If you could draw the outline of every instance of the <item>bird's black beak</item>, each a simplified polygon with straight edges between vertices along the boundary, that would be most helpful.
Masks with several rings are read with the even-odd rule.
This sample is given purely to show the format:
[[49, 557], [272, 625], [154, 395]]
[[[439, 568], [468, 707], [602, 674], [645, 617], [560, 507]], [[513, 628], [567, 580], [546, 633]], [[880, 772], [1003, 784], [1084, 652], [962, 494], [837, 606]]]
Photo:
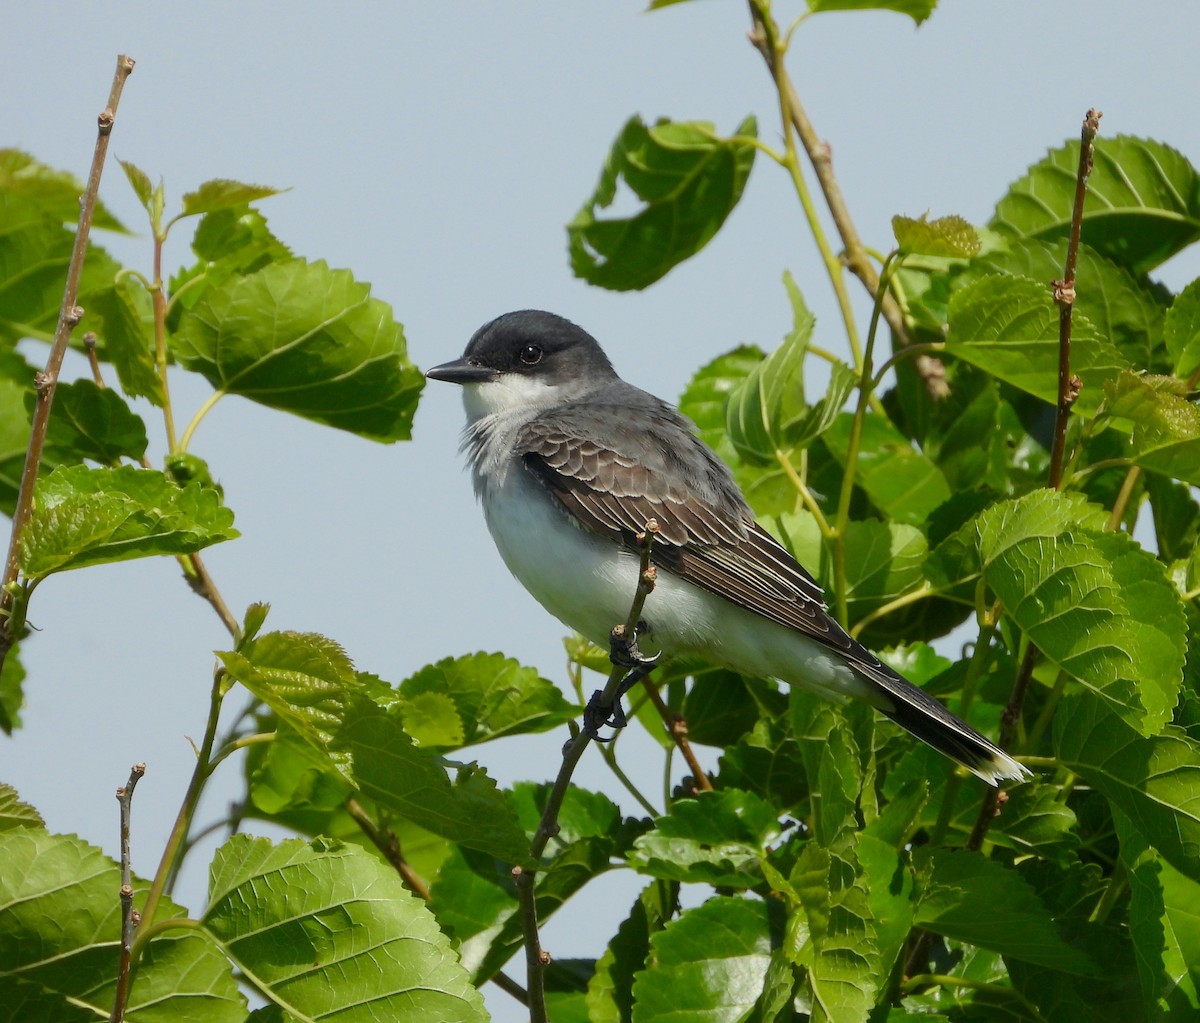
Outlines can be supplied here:
[[487, 381], [495, 378], [497, 371], [491, 368], [469, 361], [465, 357], [433, 367], [426, 372], [426, 376], [432, 379], [460, 384], [478, 383]]

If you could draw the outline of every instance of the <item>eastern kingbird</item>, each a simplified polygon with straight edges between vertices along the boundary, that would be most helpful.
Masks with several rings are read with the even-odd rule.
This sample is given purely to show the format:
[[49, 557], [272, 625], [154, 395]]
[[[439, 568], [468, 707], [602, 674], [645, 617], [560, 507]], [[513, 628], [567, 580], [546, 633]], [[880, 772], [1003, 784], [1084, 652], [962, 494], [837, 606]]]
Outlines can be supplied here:
[[613, 626], [626, 620], [638, 580], [641, 546], [636, 538], [652, 517], [660, 525], [650, 552], [658, 580], [645, 602], [638, 635], [667, 654], [697, 654], [748, 676], [772, 677], [836, 699], [859, 698], [988, 783], [1029, 777], [1025, 768], [851, 638], [827, 612], [820, 585], [771, 535], [758, 525], [725, 464], [697, 437], [694, 425], [670, 405], [620, 379], [596, 340], [572, 322], [547, 312], [527, 310], [502, 315], [475, 332], [461, 358], [428, 370], [428, 377], [462, 385], [468, 423], [462, 439], [489, 530], [508, 569], [551, 614], [595, 643], [607, 645]]

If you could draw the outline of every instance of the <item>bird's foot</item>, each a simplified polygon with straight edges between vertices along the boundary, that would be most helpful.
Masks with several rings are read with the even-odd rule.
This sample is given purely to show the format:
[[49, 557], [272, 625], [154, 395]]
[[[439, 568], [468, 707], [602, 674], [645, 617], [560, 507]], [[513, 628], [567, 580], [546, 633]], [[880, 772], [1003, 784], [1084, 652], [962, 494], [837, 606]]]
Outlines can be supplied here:
[[594, 740], [600, 742], [611, 742], [616, 736], [601, 737], [599, 730], [606, 726], [619, 731], [629, 723], [620, 700], [630, 689], [649, 674], [658, 663], [661, 653], [650, 656], [643, 655], [638, 646], [638, 633], [643, 626], [641, 622], [631, 638], [627, 638], [623, 626], [612, 631], [610, 646], [610, 659], [615, 666], [626, 668], [627, 672], [621, 680], [611, 702], [604, 701], [604, 693], [599, 690], [595, 691], [588, 703], [583, 716], [583, 730]]

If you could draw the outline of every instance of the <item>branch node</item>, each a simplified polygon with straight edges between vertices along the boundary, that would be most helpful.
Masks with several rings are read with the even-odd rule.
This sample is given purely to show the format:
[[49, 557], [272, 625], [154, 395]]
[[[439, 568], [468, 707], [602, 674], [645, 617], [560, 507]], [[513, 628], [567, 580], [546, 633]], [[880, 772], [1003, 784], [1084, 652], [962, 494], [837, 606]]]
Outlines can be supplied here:
[[76, 304], [72, 304], [68, 309], [64, 317], [64, 321], [68, 328], [72, 329], [79, 324], [85, 313], [84, 308]]
[[110, 107], [106, 107], [99, 115], [97, 120], [99, 133], [103, 136], [109, 135], [112, 129], [115, 119], [115, 111]]

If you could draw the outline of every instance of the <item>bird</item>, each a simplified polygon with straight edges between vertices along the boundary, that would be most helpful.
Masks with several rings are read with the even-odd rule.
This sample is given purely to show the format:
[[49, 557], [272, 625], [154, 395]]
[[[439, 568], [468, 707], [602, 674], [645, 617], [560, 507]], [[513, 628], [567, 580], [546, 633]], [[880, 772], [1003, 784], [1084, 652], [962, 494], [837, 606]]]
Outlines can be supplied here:
[[1026, 768], [852, 638], [829, 613], [821, 586], [769, 532], [759, 525], [725, 462], [700, 438], [694, 424], [670, 404], [620, 378], [596, 338], [572, 321], [550, 312], [528, 309], [502, 314], [473, 333], [461, 358], [428, 369], [428, 378], [461, 385], [467, 421], [461, 443], [490, 534], [508, 570], [548, 612], [592, 642], [607, 646], [614, 625], [626, 621], [638, 581], [647, 523], [658, 523], [649, 551], [657, 581], [645, 600], [635, 639], [666, 655], [697, 655], [746, 676], [778, 679], [837, 701], [859, 699], [992, 786], [1030, 777]]

